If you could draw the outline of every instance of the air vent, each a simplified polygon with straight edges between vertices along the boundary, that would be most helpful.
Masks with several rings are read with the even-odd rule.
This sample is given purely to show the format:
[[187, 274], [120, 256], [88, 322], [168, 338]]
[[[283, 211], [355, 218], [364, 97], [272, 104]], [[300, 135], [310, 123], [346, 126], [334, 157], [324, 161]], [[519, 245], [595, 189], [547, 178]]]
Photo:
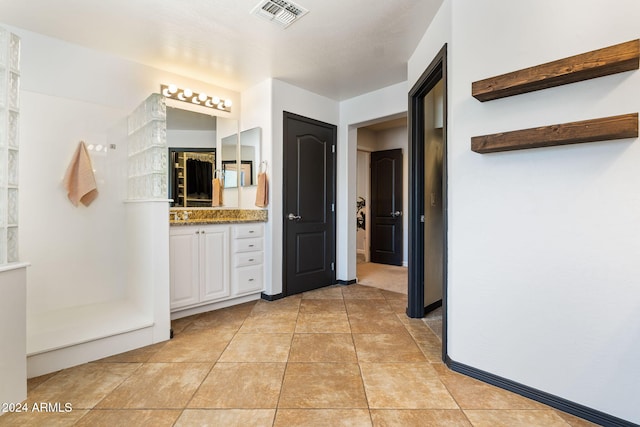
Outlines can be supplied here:
[[282, 27], [285, 28], [298, 20], [308, 12], [308, 10], [290, 1], [278, 0], [263, 0], [252, 9], [251, 14], [254, 14], [277, 24]]

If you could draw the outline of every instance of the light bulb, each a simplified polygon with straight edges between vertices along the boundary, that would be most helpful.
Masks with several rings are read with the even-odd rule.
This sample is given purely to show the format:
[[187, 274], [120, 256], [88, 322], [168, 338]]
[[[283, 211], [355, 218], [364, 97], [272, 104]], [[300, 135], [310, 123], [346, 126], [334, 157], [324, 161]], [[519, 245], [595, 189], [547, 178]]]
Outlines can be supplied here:
[[224, 106], [227, 107], [231, 107], [232, 105], [232, 100], [230, 99], [226, 99], [224, 102]]
[[220, 98], [216, 96], [215, 95], [212, 99], [213, 104], [217, 104], [216, 105], [220, 103]]
[[170, 84], [167, 89], [170, 94], [174, 94], [176, 93], [178, 89], [176, 85], [174, 84]]
[[170, 90], [168, 88], [164, 88], [166, 89], [163, 89], [162, 94], [166, 97], [170, 97], [171, 95]]
[[193, 96], [193, 93], [191, 89], [187, 88], [183, 90], [184, 95], [189, 98]]
[[207, 100], [208, 96], [203, 92], [204, 93], [200, 93], [198, 97], [199, 101], [204, 102]]
[[211, 101], [210, 99], [207, 99], [205, 103], [206, 106], [209, 107], [214, 107], [214, 106]]

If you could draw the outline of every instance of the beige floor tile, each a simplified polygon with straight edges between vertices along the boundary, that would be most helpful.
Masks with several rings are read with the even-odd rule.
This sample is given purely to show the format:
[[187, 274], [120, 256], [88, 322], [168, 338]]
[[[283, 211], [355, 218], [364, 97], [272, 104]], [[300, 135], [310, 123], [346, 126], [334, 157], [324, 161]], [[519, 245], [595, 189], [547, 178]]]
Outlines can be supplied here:
[[253, 313], [248, 317], [245, 320], [238, 332], [241, 333], [293, 333], [296, 327], [296, 320], [298, 316], [297, 308], [295, 312], [290, 312], [286, 311], [282, 313], [274, 312]]
[[213, 368], [188, 405], [189, 408], [238, 408], [261, 409], [276, 408], [286, 365], [285, 363], [218, 363]]
[[304, 292], [302, 295], [302, 299], [343, 299], [342, 288], [343, 290], [344, 286], [339, 285], [335, 285], [317, 289], [312, 291]]
[[183, 329], [186, 331], [200, 330], [205, 329], [209, 330], [214, 329], [218, 331], [226, 330], [237, 331], [251, 312], [256, 302], [252, 302], [212, 311], [200, 314], [188, 325]]
[[175, 424], [175, 427], [191, 427], [195, 426], [228, 427], [234, 426], [241, 427], [272, 427], [276, 409], [186, 409]]
[[346, 313], [346, 308], [343, 300], [333, 299], [302, 299], [300, 306], [300, 314], [314, 314], [337, 313]]
[[289, 362], [329, 362], [356, 363], [357, 359], [353, 341], [351, 334], [309, 333], [311, 334], [294, 334], [291, 350], [289, 357]]
[[406, 330], [404, 326], [399, 320], [395, 314], [391, 313], [372, 315], [359, 313], [354, 315], [350, 313], [348, 316], [351, 329], [351, 332], [355, 334], [397, 334], [406, 333]]
[[445, 365], [438, 365], [433, 367], [438, 373], [440, 379], [445, 385], [462, 409], [548, 409], [544, 405], [521, 396], [454, 372], [449, 370]]
[[148, 363], [140, 367], [136, 374], [123, 383], [96, 406], [100, 408], [122, 409], [127, 408], [154, 409], [163, 409], [184, 408], [211, 369], [213, 363]]
[[405, 317], [406, 317], [407, 307], [408, 304], [406, 300], [396, 299], [386, 299], [387, 303], [393, 312], [397, 315], [401, 315]]
[[228, 330], [219, 331], [215, 330], [187, 330], [166, 343], [163, 347], [152, 355], [148, 361], [152, 363], [163, 362], [216, 362], [231, 340], [235, 332]]
[[32, 392], [38, 386], [54, 376], [61, 371], [56, 371], [51, 373], [44, 375], [27, 379], [27, 389], [28, 393]]
[[244, 333], [236, 334], [218, 360], [220, 362], [286, 362], [288, 358], [293, 334], [284, 334]]
[[389, 301], [392, 300], [398, 300], [402, 301], [407, 302], [407, 294], [405, 290], [405, 292], [401, 292], [388, 290], [381, 290], [383, 297]]
[[345, 299], [344, 301], [348, 315], [353, 315], [358, 314], [363, 315], [374, 316], [394, 313], [391, 307], [386, 299], [381, 298], [379, 299]]
[[406, 332], [397, 334], [353, 334], [353, 339], [355, 344], [358, 360], [361, 362], [427, 362], [427, 360], [410, 335]]
[[140, 368], [142, 364], [132, 363], [89, 363], [61, 371], [39, 386], [33, 392], [28, 394], [27, 402], [31, 404], [32, 402], [71, 403], [74, 410], [85, 409], [91, 409], [99, 402]]
[[436, 372], [429, 363], [360, 363], [361, 369], [370, 409], [460, 409], [454, 400], [440, 381]]
[[458, 410], [371, 410], [371, 415], [374, 427], [438, 427], [471, 427], [471, 425], [462, 411]]
[[197, 319], [200, 315], [195, 315], [173, 320], [171, 322], [171, 328], [175, 336], [180, 333]]
[[556, 410], [556, 414], [559, 416], [572, 427], [597, 427], [598, 425], [578, 417]]
[[279, 409], [276, 414], [274, 427], [325, 427], [329, 426], [334, 427], [368, 427], [372, 426], [369, 411], [365, 409]]
[[250, 315], [271, 313], [282, 314], [286, 314], [297, 313], [299, 309], [301, 298], [290, 297], [272, 301], [260, 300], [255, 303]]
[[278, 408], [315, 408], [319, 409], [328, 408], [367, 408], [367, 404], [359, 368], [357, 364], [329, 363], [289, 363], [286, 370]]
[[330, 312], [328, 313], [301, 313], [298, 317], [295, 329], [295, 333], [350, 333], [351, 329], [348, 317], [345, 312]]
[[107, 363], [145, 363], [155, 354], [163, 348], [169, 341], [166, 341], [154, 344], [130, 351], [98, 360], [98, 362]]
[[13, 427], [32, 427], [36, 426], [51, 427], [62, 427], [73, 426], [80, 419], [90, 411], [86, 409], [74, 409], [69, 413], [41, 412], [18, 412], [10, 413], [0, 416], [0, 426]]
[[181, 414], [181, 410], [106, 410], [94, 409], [80, 419], [76, 426], [83, 427], [101, 427], [124, 426], [149, 427], [172, 427]]
[[417, 345], [429, 361], [436, 363], [442, 361], [442, 344], [439, 338], [430, 329], [426, 328], [420, 331], [421, 332], [410, 331]]
[[569, 425], [553, 410], [464, 410], [464, 412], [474, 427], [566, 427]]
[[352, 285], [343, 287], [343, 296], [345, 300], [350, 299], [362, 299], [366, 300], [377, 299], [384, 299], [383, 291], [377, 288], [367, 286], [363, 286], [359, 284]]

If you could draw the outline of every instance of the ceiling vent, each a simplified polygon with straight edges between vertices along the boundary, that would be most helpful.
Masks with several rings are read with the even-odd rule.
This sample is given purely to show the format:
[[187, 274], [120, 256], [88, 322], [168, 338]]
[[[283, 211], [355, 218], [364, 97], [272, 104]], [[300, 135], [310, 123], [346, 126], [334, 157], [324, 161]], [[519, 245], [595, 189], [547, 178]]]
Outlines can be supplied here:
[[290, 1], [278, 0], [263, 0], [254, 7], [251, 13], [275, 23], [284, 28], [285, 28], [298, 20], [303, 16], [308, 13], [308, 10]]

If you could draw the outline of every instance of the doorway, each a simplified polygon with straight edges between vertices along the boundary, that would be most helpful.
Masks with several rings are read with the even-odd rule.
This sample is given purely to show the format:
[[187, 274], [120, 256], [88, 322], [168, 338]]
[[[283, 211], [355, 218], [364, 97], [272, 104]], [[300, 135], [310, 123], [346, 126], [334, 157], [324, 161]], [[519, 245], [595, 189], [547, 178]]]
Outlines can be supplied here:
[[286, 296], [308, 291], [335, 283], [336, 224], [335, 215], [336, 173], [336, 156], [335, 151], [337, 130], [336, 126], [297, 115], [292, 113], [284, 112], [284, 139], [283, 143], [284, 165], [283, 211], [285, 216], [283, 220], [283, 291]]
[[442, 355], [446, 359], [447, 329], [446, 315], [447, 311], [447, 183], [447, 77], [446, 66], [447, 46], [444, 45], [409, 93], [409, 162], [412, 173], [409, 182], [409, 286], [407, 316], [420, 319], [432, 310], [442, 306]]

